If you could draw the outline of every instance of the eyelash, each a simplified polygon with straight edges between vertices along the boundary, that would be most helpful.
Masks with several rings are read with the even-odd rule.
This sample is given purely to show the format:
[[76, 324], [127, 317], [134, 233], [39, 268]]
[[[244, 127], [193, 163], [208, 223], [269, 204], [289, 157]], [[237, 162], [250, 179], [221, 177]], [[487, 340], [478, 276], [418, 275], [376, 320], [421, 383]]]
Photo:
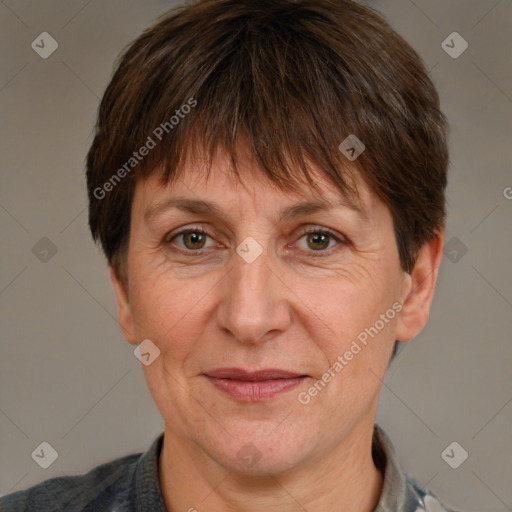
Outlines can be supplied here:
[[[333, 239], [340, 245], [348, 245], [348, 239], [341, 239], [333, 232], [325, 228], [308, 228], [300, 233], [299, 239], [308, 234], [321, 234], [329, 236]], [[189, 228], [179, 232], [175, 233], [170, 238], [167, 234], [164, 240], [165, 245], [171, 245], [173, 240], [181, 235], [193, 233], [200, 233], [206, 235], [211, 238], [213, 238], [207, 231], [200, 227], [195, 228]], [[194, 256], [203, 254], [206, 249], [191, 250], [178, 247], [178, 250], [188, 256]], [[321, 250], [315, 255], [315, 251], [305, 251], [310, 252], [312, 257], [322, 257], [331, 254], [336, 248], [336, 246], [329, 249]]]

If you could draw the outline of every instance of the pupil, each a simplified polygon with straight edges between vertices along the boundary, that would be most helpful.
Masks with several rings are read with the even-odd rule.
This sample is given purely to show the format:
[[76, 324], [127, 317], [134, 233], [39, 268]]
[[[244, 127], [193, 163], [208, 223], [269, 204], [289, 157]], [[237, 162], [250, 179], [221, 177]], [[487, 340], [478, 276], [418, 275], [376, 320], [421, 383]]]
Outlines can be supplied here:
[[[324, 234], [318, 233], [311, 235], [310, 239], [312, 240], [315, 245], [319, 243], [323, 246], [320, 247], [316, 246], [315, 250], [324, 248], [328, 246], [328, 242], [326, 243], [328, 236]], [[323, 243], [322, 241], [323, 238]]]
[[201, 240], [203, 237], [204, 236], [200, 233], [190, 233], [189, 235], [192, 245], [201, 244]]

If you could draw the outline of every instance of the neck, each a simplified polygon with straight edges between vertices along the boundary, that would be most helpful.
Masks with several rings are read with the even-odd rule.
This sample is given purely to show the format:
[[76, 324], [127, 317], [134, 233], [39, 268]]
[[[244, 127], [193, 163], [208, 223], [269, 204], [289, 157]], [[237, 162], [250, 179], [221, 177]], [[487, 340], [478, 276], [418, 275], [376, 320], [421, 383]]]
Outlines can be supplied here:
[[383, 475], [375, 466], [371, 455], [373, 428], [373, 422], [365, 426], [360, 425], [338, 446], [299, 467], [280, 473], [258, 476], [247, 475], [233, 472], [218, 464], [194, 444], [176, 436], [169, 428], [165, 429], [164, 440], [159, 463], [160, 483], [165, 504], [168, 512], [187, 511], [231, 512], [257, 512], [264, 510], [271, 512], [302, 512], [306, 510], [346, 510], [361, 512], [372, 512], [376, 508], [382, 491]]

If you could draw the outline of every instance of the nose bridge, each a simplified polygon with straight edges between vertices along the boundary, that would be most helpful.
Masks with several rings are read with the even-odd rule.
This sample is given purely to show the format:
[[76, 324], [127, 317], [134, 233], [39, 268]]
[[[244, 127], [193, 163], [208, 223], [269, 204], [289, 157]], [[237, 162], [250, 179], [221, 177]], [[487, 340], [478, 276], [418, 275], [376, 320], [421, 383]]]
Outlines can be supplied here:
[[272, 331], [285, 329], [289, 318], [280, 288], [276, 283], [276, 277], [272, 268], [268, 253], [265, 249], [253, 260], [244, 257], [244, 249], [246, 255], [251, 253], [256, 247], [249, 241], [241, 243], [234, 258], [233, 267], [229, 275], [219, 309], [219, 321], [221, 327], [230, 331], [235, 338], [242, 342], [253, 343], [264, 341], [269, 337], [265, 335]]

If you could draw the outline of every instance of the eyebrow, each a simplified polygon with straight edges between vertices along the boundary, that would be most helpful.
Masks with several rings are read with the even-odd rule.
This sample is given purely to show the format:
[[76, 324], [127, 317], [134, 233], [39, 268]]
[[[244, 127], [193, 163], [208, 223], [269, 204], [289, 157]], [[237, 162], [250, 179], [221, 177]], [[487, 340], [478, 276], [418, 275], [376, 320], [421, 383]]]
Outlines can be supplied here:
[[[150, 222], [161, 214], [170, 209], [175, 208], [190, 214], [211, 216], [227, 221], [229, 216], [214, 203], [210, 201], [198, 199], [193, 199], [182, 197], [178, 197], [162, 201], [151, 206], [145, 211], [144, 218], [146, 222]], [[355, 212], [364, 220], [368, 220], [367, 210], [360, 205], [346, 200], [341, 200], [334, 202], [322, 200], [317, 201], [302, 202], [287, 206], [282, 208], [278, 214], [279, 221], [286, 220], [290, 220], [299, 217], [319, 212], [329, 211], [337, 207], [341, 207], [349, 209]]]

